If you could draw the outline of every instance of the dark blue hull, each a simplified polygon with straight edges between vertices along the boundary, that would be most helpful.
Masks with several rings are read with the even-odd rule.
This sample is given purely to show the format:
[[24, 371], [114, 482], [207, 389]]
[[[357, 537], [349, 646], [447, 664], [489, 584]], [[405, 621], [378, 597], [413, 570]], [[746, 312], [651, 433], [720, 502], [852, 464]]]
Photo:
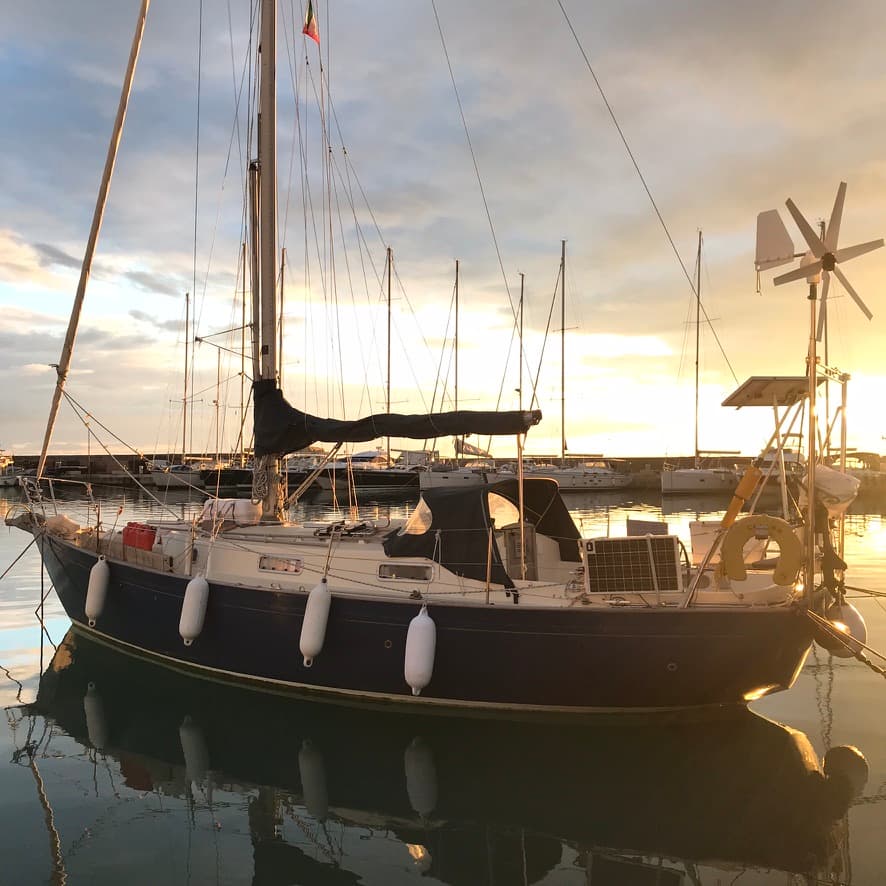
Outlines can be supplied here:
[[[271, 816], [256, 816], [256, 793], [272, 791], [281, 799], [337, 822], [385, 823], [403, 842], [428, 846], [435, 865], [426, 875], [439, 883], [540, 883], [545, 872], [523, 878], [533, 854], [553, 840], [542, 855], [562, 870], [560, 841], [697, 860], [727, 860], [781, 870], [820, 872], [835, 844], [834, 822], [844, 815], [850, 799], [838, 777], [824, 778], [805, 736], [737, 708], [715, 718], [653, 715], [585, 718], [581, 723], [552, 722], [364, 710], [348, 706], [303, 702], [186, 677], [119, 654], [71, 631], [42, 677], [33, 712], [41, 713], [86, 747], [100, 747], [104, 762], [120, 761], [120, 775], [111, 785], [176, 795], [201, 774], [193, 761], [202, 759], [214, 784], [243, 796], [258, 869], [260, 852], [286, 846]], [[316, 871], [287, 869], [287, 876], [253, 879], [254, 884], [389, 882], [391, 877], [342, 878], [339, 856], [330, 854]], [[602, 856], [593, 860], [594, 883], [675, 883], [665, 866], [638, 880], [636, 867], [613, 871]], [[183, 723], [190, 739], [183, 748]]]
[[[535, 609], [520, 605], [489, 606], [429, 605], [429, 612], [436, 625], [436, 653], [431, 683], [414, 699], [404, 676], [404, 653], [408, 623], [419, 611], [420, 602], [370, 599], [334, 595], [323, 649], [310, 668], [304, 666], [298, 643], [307, 595], [212, 583], [204, 627], [192, 646], [186, 647], [177, 631], [187, 578], [111, 561], [107, 599], [94, 631], [132, 651], [149, 653], [168, 665], [202, 669], [225, 679], [276, 684], [279, 688], [421, 705], [561, 711], [605, 709], [663, 709], [741, 703], [747, 694], [765, 687], [782, 690], [791, 686], [811, 644], [811, 624], [800, 608], [738, 609], [593, 608]], [[84, 610], [88, 577], [96, 555], [47, 534], [41, 538], [45, 563], [67, 614], [77, 625], [86, 626]]]

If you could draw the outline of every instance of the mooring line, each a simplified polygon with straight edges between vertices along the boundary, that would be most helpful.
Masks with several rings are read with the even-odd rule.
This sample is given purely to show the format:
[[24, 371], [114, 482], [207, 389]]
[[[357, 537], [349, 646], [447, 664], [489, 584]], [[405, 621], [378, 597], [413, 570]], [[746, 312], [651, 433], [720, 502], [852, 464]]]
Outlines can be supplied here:
[[33, 538], [0, 576], [0, 581], [7, 576], [7, 575], [28, 550], [36, 541], [36, 537]]
[[13, 682], [19, 687], [16, 696], [16, 701], [22, 704], [21, 694], [23, 691], [23, 684], [16, 678], [12, 674], [4, 665], [0, 664], [0, 669], [2, 669], [8, 679]]
[[843, 645], [857, 660], [866, 665], [876, 673], [886, 678], [886, 670], [870, 661], [858, 647], [863, 649], [886, 661], [886, 656], [854, 637], [848, 637], [839, 630], [829, 621], [811, 610], [806, 610], [806, 615], [834, 639]]

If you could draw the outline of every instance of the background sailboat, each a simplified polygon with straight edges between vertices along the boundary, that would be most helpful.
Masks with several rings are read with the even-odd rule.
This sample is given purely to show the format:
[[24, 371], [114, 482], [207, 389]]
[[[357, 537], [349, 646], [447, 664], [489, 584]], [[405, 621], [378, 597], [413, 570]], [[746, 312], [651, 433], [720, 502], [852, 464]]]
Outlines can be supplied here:
[[603, 491], [621, 489], [630, 485], [631, 479], [629, 475], [615, 470], [609, 461], [599, 456], [567, 456], [566, 431], [566, 391], [565, 346], [566, 317], [565, 308], [566, 241], [562, 240], [561, 245], [560, 280], [561, 330], [561, 443], [560, 461], [558, 465], [528, 463], [524, 468], [524, 474], [528, 477], [553, 479], [557, 482], [561, 492]]
[[699, 445], [699, 379], [701, 300], [701, 282], [702, 232], [699, 230], [696, 267], [695, 368], [694, 450], [694, 465], [690, 468], [675, 468], [661, 472], [661, 492], [666, 493], [686, 493], [690, 494], [709, 493], [726, 494], [734, 489], [739, 478], [735, 468], [718, 466], [714, 467], [703, 467]]

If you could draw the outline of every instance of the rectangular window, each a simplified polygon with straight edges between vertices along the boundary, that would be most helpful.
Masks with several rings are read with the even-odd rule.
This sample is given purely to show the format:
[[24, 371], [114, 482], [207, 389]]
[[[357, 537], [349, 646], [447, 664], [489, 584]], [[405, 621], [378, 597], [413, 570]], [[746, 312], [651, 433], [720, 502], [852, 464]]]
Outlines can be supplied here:
[[382, 579], [389, 579], [411, 581], [429, 582], [432, 578], [432, 567], [429, 565], [400, 563], [402, 564], [391, 564], [385, 563], [378, 566], [378, 576]]
[[267, 571], [292, 574], [300, 574], [303, 570], [303, 561], [298, 558], [287, 558], [267, 556], [260, 556], [259, 569], [263, 571]]

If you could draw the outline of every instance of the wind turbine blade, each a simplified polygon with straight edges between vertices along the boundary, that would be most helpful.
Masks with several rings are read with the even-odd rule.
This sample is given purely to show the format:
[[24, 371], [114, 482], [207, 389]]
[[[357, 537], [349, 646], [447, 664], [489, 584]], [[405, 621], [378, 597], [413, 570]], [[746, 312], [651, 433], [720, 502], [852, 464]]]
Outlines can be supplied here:
[[820, 342], [822, 340], [824, 329], [826, 324], [827, 302], [830, 275], [827, 271], [823, 271], [823, 280], [822, 291], [816, 336], [816, 340]]
[[836, 252], [839, 235], [842, 215], [846, 191], [846, 182], [840, 182], [831, 215], [827, 227], [825, 237], [825, 245], [828, 252]]
[[803, 265], [777, 277], [773, 281], [774, 285], [779, 285], [796, 280], [803, 279], [814, 276], [822, 270], [822, 262], [819, 260], [809, 264]]
[[867, 253], [884, 246], [884, 239], [869, 242], [838, 250], [834, 254], [835, 262], [843, 262]]
[[809, 224], [791, 199], [786, 199], [786, 205], [813, 254], [817, 258], [821, 258], [827, 251], [823, 243], [814, 230]]
[[777, 210], [769, 210], [758, 214], [757, 221], [756, 253], [755, 264], [756, 270], [760, 271], [773, 268], [793, 261], [796, 249], [793, 242]]
[[873, 315], [864, 303], [848, 281], [845, 276], [839, 268], [835, 267], [833, 272], [837, 277], [858, 306], [870, 321]]

